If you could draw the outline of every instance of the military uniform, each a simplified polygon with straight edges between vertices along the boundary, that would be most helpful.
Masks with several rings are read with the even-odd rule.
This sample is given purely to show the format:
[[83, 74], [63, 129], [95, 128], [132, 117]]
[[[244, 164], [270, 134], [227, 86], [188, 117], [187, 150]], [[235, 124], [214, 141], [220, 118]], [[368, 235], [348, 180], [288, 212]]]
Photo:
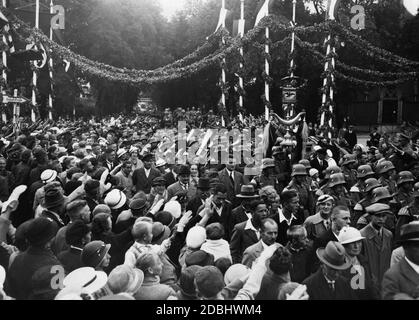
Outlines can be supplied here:
[[350, 188], [354, 185], [355, 185], [357, 181], [357, 176], [356, 178], [357, 171], [353, 169], [350, 169], [345, 166], [342, 171], [345, 177], [345, 181], [347, 182], [347, 187]]
[[387, 179], [382, 176], [378, 179], [378, 180], [383, 187], [387, 187], [390, 193], [391, 194], [395, 194], [397, 191], [397, 187], [396, 182], [390, 179]]
[[404, 225], [409, 223], [413, 221], [419, 221], [419, 204], [415, 202], [413, 202], [408, 205], [401, 208], [398, 214], [398, 218], [396, 226], [396, 239], [397, 241], [400, 235], [400, 228]]
[[396, 212], [397, 212], [402, 208], [406, 206], [411, 203], [413, 199], [412, 194], [412, 192], [405, 193], [400, 190], [395, 194], [394, 198], [397, 205], [396, 206]]
[[293, 179], [290, 183], [284, 190], [289, 190], [293, 189], [296, 190], [299, 196], [300, 207], [303, 209], [305, 218], [306, 218], [311, 215], [314, 214], [314, 200], [311, 194], [309, 185], [304, 183], [303, 184], [299, 184]]
[[[359, 219], [364, 216], [366, 212], [366, 208], [372, 204], [371, 201], [372, 201], [371, 197], [367, 196], [355, 204], [353, 211], [353, 217], [351, 217], [351, 220], [354, 225], [358, 228], [358, 223]], [[363, 224], [362, 228], [369, 223], [364, 219], [360, 221], [362, 225]]]
[[341, 205], [344, 206], [348, 207], [352, 212], [354, 205], [348, 194], [346, 192], [338, 194], [332, 189], [330, 193], [327, 193], [334, 198], [335, 202], [335, 206]]

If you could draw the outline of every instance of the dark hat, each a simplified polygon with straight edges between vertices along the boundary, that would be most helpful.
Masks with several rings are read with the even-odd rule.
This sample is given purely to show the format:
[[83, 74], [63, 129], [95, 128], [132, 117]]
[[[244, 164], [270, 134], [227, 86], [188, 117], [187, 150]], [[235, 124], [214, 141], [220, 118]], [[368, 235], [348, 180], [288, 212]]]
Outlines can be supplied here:
[[292, 170], [291, 177], [298, 176], [307, 176], [307, 170], [304, 164], [297, 164], [293, 166]]
[[170, 228], [168, 229], [172, 229], [176, 223], [176, 219], [174, 217], [170, 212], [166, 211], [159, 211], [154, 217], [154, 221], [156, 222], [160, 222], [164, 225], [168, 227]]
[[236, 198], [247, 199], [254, 199], [259, 198], [259, 195], [255, 193], [255, 189], [253, 185], [242, 185], [241, 189], [240, 194], [237, 195]]
[[183, 165], [179, 168], [178, 176], [179, 175], [189, 175], [191, 174], [189, 166]]
[[26, 231], [26, 237], [30, 245], [39, 246], [43, 246], [49, 241], [54, 238], [57, 232], [57, 226], [52, 219], [48, 218], [40, 217], [32, 220], [28, 227]]
[[102, 241], [93, 241], [89, 243], [83, 248], [83, 250], [81, 255], [81, 259], [84, 265], [88, 267], [96, 268], [102, 261], [106, 255], [109, 250], [111, 246], [110, 244], [106, 244]]
[[351, 163], [356, 163], [357, 159], [356, 161], [356, 155], [352, 154], [347, 154], [343, 156], [343, 160], [342, 165], [347, 165]]
[[321, 248], [317, 249], [316, 253], [320, 261], [333, 269], [338, 270], [345, 270], [350, 267], [350, 263], [346, 257], [345, 248], [338, 242], [330, 241], [325, 248]]
[[210, 179], [206, 177], [201, 177], [203, 178], [199, 178], [197, 188], [203, 190], [209, 190], [211, 188], [210, 183]]
[[144, 208], [147, 204], [147, 198], [143, 197], [140, 197], [135, 199], [130, 202], [129, 208], [133, 210], [140, 210]]
[[46, 191], [44, 201], [44, 207], [47, 209], [53, 208], [64, 203], [64, 198], [62, 192], [57, 188], [53, 188]]
[[215, 297], [225, 286], [223, 276], [220, 270], [214, 266], [205, 266], [196, 272], [195, 277], [195, 282], [198, 290], [201, 295], [207, 298]]
[[142, 159], [144, 161], [152, 161], [153, 157], [153, 154], [149, 153], [148, 153], [144, 155]]
[[81, 239], [87, 235], [90, 231], [90, 227], [81, 220], [77, 220], [72, 223], [68, 225], [65, 235], [65, 239], [67, 244], [70, 245], [78, 246]]
[[214, 263], [214, 256], [211, 254], [201, 250], [200, 250], [193, 252], [186, 256], [185, 261], [186, 266], [197, 265], [204, 267], [205, 266], [213, 265]]
[[94, 179], [89, 179], [85, 184], [84, 188], [86, 192], [86, 193], [90, 193], [95, 190], [99, 188], [100, 187], [100, 183], [99, 181]]
[[419, 221], [415, 221], [408, 224], [406, 224], [401, 227], [400, 234], [400, 238], [399, 242], [400, 244], [404, 244], [408, 242], [417, 242], [419, 243]]
[[164, 186], [166, 185], [166, 181], [164, 177], [160, 176], [153, 179], [152, 184], [153, 188], [155, 186], [165, 185]]
[[202, 267], [195, 265], [191, 266], [190, 266], [183, 269], [179, 278], [179, 283], [180, 289], [183, 294], [193, 298], [196, 298], [196, 289], [194, 279], [195, 281], [195, 275]]
[[152, 240], [152, 244], [160, 245], [163, 241], [169, 238], [171, 231], [168, 227], [164, 225], [160, 222], [154, 222], [152, 228], [152, 232], [153, 236]]
[[299, 164], [304, 165], [306, 169], [310, 169], [312, 168], [309, 160], [305, 159], [303, 159], [299, 161]]

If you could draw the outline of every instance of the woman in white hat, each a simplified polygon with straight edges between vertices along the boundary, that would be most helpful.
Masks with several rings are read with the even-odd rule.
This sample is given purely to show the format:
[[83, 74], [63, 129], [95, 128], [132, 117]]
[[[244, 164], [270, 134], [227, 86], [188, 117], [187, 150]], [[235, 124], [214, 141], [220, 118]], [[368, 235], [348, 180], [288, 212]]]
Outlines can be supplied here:
[[359, 230], [355, 228], [347, 226], [347, 227], [342, 228], [338, 236], [339, 243], [342, 244], [345, 249], [346, 255], [351, 265], [348, 269], [341, 273], [343, 277], [347, 278], [359, 299], [362, 300], [378, 300], [380, 297], [379, 287], [373, 281], [369, 272], [368, 261], [361, 255], [362, 249], [362, 240], [365, 239], [361, 234]]
[[316, 215], [310, 216], [305, 220], [304, 225], [307, 231], [307, 235], [309, 239], [313, 240], [321, 237], [329, 230], [331, 226], [331, 222], [330, 217], [331, 211], [334, 205], [334, 199], [329, 195], [323, 195], [318, 198], [316, 205]]

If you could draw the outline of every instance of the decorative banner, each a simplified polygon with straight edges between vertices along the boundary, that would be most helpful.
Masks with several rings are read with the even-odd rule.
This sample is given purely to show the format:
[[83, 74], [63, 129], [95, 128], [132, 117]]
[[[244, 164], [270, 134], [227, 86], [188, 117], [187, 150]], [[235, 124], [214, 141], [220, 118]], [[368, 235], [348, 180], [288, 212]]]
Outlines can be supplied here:
[[336, 20], [337, 13], [341, 0], [328, 0], [327, 13], [327, 15], [326, 20]]
[[297, 92], [296, 88], [290, 87], [291, 88], [284, 87], [283, 90], [283, 95], [282, 102], [285, 104], [293, 104], [297, 103]]
[[228, 10], [224, 8], [221, 8], [220, 12], [219, 19], [217, 26], [215, 30], [215, 32], [217, 32], [221, 26], [222, 27], [225, 23], [225, 22]]
[[256, 18], [255, 23], [255, 28], [263, 18], [269, 15], [269, 6], [270, 0], [265, 0], [265, 1], [260, 10]]
[[42, 69], [46, 65], [48, 58], [45, 47], [44, 47], [42, 43], [39, 43], [39, 50], [42, 56], [42, 60], [34, 61], [34, 66], [39, 69]]

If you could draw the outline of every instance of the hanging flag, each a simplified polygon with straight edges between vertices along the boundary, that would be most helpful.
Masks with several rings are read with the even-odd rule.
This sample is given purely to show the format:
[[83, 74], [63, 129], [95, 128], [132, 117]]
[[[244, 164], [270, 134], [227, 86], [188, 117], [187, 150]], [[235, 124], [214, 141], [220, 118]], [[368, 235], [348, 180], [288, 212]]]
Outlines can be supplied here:
[[265, 0], [265, 1], [260, 10], [256, 18], [255, 24], [255, 28], [258, 25], [261, 20], [269, 14], [269, 6], [270, 0]]
[[42, 69], [46, 64], [48, 60], [47, 52], [45, 48], [41, 42], [39, 45], [39, 50], [42, 56], [42, 59], [39, 60], [34, 62], [34, 66], [39, 69]]
[[224, 8], [221, 8], [220, 12], [219, 19], [215, 32], [217, 32], [220, 27], [224, 24], [225, 24], [225, 22], [228, 10]]
[[335, 20], [337, 16], [337, 13], [341, 0], [328, 0], [327, 13], [327, 15], [326, 19], [329, 20]]

